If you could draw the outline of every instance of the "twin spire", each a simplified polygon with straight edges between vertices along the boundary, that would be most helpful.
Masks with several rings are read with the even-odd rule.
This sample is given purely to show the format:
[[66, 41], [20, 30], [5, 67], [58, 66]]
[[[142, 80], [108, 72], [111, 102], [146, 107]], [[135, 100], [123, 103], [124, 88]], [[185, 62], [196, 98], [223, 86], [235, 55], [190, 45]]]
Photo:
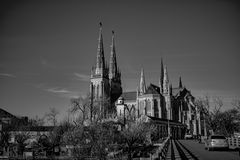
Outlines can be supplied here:
[[117, 64], [116, 57], [115, 42], [114, 35], [114, 31], [112, 31], [112, 42], [111, 46], [110, 61], [109, 76], [110, 79], [114, 78], [116, 76], [117, 72]]
[[105, 68], [105, 64], [104, 51], [103, 43], [102, 28], [102, 24], [100, 21], [99, 37], [98, 41], [97, 56], [96, 68], [102, 69]]
[[[112, 31], [112, 38], [111, 47], [110, 60], [110, 64], [109, 71], [105, 62], [104, 51], [103, 41], [102, 30], [102, 24], [100, 21], [99, 26], [99, 36], [98, 41], [97, 56], [96, 67], [95, 74], [98, 75], [106, 76], [109, 72], [109, 78], [112, 79], [117, 77], [121, 75], [119, 69], [117, 67], [116, 53], [115, 46], [115, 42], [114, 31]], [[120, 79], [119, 77], [118, 79]]]
[[[98, 40], [97, 57], [96, 68], [94, 73], [92, 73], [96, 75], [107, 76], [111, 79], [120, 80], [121, 74], [118, 68], [117, 67], [116, 53], [115, 44], [115, 38], [114, 31], [112, 31], [111, 51], [110, 54], [110, 66], [108, 70], [108, 66], [107, 68], [105, 61], [104, 52], [103, 40], [102, 31], [102, 24], [100, 21], [99, 26], [99, 36]], [[172, 89], [171, 85], [169, 84], [169, 80], [166, 66], [163, 66], [163, 61], [161, 57], [161, 66], [159, 82], [160, 93], [167, 94], [169, 94]], [[145, 93], [146, 91], [146, 85], [145, 80], [144, 71], [142, 68], [141, 72], [140, 85], [139, 89], [140, 91], [140, 95]], [[180, 76], [179, 83], [179, 88], [183, 88], [181, 78]]]
[[[161, 65], [160, 74], [159, 83], [160, 93], [163, 94], [170, 94], [171, 96], [172, 92], [172, 84], [169, 83], [169, 79], [168, 75], [167, 66], [165, 65], [164, 67], [162, 57], [161, 59]], [[144, 72], [143, 67], [141, 70], [140, 85], [139, 90], [139, 94], [141, 95], [145, 93], [146, 93], [146, 88]], [[182, 82], [181, 80], [181, 76], [179, 79], [179, 88], [183, 88]]]

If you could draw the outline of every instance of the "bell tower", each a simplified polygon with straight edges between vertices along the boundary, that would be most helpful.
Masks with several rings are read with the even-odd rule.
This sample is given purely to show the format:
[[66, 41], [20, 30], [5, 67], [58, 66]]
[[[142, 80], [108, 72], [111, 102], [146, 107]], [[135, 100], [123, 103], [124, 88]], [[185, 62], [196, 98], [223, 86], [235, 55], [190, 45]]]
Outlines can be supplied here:
[[115, 34], [113, 30], [112, 32], [112, 39], [111, 46], [110, 61], [109, 74], [110, 90], [110, 94], [111, 104], [112, 104], [119, 98], [122, 93], [121, 80], [121, 73], [117, 65], [116, 55], [115, 40]]
[[[90, 88], [91, 99], [95, 101], [97, 101], [101, 102], [104, 100], [109, 97], [109, 81], [108, 72], [109, 70], [107, 65], [106, 64], [104, 56], [103, 38], [102, 33], [102, 23], [100, 23], [99, 30], [99, 34], [97, 52], [97, 57], [95, 66], [93, 66], [91, 71]], [[102, 113], [106, 113], [106, 109], [103, 108], [104, 105], [100, 105], [100, 112]]]

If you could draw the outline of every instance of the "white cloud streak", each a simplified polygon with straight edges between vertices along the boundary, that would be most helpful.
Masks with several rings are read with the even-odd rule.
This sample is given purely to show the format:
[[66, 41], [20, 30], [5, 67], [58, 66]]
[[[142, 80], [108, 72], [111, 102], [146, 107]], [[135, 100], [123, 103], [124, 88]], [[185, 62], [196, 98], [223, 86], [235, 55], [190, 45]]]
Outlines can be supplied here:
[[74, 74], [77, 78], [78, 80], [88, 82], [90, 80], [90, 76], [88, 75], [78, 73], [74, 73]]
[[76, 91], [72, 91], [64, 88], [57, 87], [53, 88], [49, 88], [44, 90], [50, 93], [58, 95], [57, 96], [71, 99], [72, 98], [76, 98], [82, 95], [82, 93]]
[[5, 77], [16, 78], [16, 76], [12, 74], [4, 73], [0, 73], [0, 76]]
[[61, 88], [51, 88], [47, 89], [48, 92], [57, 93], [67, 93], [71, 92], [71, 91]]

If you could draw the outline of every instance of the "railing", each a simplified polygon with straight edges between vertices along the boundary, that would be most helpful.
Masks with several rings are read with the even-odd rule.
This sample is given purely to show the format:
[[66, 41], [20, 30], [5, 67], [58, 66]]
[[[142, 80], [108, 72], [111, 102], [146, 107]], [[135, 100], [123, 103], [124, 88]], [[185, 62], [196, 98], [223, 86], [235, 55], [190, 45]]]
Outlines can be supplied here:
[[228, 138], [228, 140], [229, 148], [233, 149], [240, 148], [240, 137], [232, 137]]
[[179, 159], [186, 160], [190, 159], [194, 160], [198, 160], [198, 158], [195, 154], [191, 153], [193, 152], [191, 151], [181, 143], [179, 142], [181, 141], [175, 140], [174, 139], [174, 143], [176, 147], [178, 154], [179, 152], [179, 157], [173, 156], [175, 157], [171, 159]]
[[151, 155], [150, 159], [153, 160], [164, 160], [166, 157], [168, 150], [170, 141], [170, 137], [168, 137], [159, 147], [153, 155]]

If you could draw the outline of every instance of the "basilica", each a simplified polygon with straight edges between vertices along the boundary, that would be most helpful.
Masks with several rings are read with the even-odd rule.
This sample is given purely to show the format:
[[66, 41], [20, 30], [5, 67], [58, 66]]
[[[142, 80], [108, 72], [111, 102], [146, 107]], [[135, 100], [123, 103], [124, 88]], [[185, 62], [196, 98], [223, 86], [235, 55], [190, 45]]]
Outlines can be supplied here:
[[91, 99], [96, 100], [108, 99], [110, 108], [100, 104], [100, 112], [103, 112], [106, 119], [109, 113], [113, 114], [117, 117], [123, 117], [127, 119], [136, 120], [143, 117], [148, 120], [160, 125], [159, 130], [169, 132], [165, 122], [172, 125], [171, 132], [174, 132], [176, 137], [182, 137], [183, 129], [184, 127], [184, 133], [189, 133], [193, 135], [202, 135], [203, 131], [202, 124], [202, 116], [198, 111], [194, 103], [194, 98], [191, 93], [190, 90], [183, 86], [181, 76], [179, 79], [179, 84], [176, 88], [170, 84], [168, 75], [167, 66], [163, 66], [163, 61], [161, 58], [161, 67], [159, 70], [159, 84], [151, 84], [147, 85], [145, 81], [144, 71], [142, 68], [140, 75], [137, 89], [134, 91], [126, 92], [122, 92], [121, 79], [121, 72], [117, 65], [114, 31], [112, 31], [112, 36], [110, 57], [109, 66], [105, 60], [102, 30], [102, 24], [100, 23], [99, 35], [98, 42], [96, 64], [92, 68], [91, 72], [90, 87]]

